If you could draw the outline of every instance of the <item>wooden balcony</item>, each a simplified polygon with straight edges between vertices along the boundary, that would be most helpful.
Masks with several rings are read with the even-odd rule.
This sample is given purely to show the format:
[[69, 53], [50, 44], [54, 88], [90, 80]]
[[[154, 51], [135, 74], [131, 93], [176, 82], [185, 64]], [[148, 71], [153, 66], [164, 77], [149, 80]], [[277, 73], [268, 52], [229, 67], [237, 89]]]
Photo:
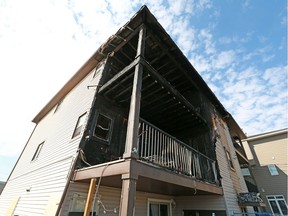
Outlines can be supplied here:
[[219, 185], [215, 163], [216, 162], [212, 160], [186, 144], [158, 128], [145, 120], [141, 119], [140, 124], [139, 134], [138, 149], [139, 160], [155, 165], [174, 172], [180, 174], [185, 175], [198, 180], [214, 184]]
[[134, 150], [138, 155], [137, 159], [120, 159], [106, 162], [92, 166], [76, 170], [74, 176], [75, 181], [88, 181], [92, 178], [101, 178], [101, 185], [112, 187], [121, 188], [123, 176], [128, 177], [137, 178], [137, 190], [147, 192], [174, 195], [219, 194], [220, 196], [223, 192], [217, 179], [217, 174], [215, 162], [209, 158], [172, 136], [146, 121], [142, 119], [140, 119], [137, 149]]

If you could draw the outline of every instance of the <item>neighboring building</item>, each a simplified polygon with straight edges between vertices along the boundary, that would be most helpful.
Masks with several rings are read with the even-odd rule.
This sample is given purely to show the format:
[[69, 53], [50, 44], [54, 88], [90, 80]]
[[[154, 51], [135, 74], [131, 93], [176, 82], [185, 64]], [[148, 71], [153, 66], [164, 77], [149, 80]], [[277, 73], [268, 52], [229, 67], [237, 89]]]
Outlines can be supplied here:
[[288, 149], [287, 128], [282, 130], [274, 131], [256, 135], [247, 138], [243, 142], [251, 168], [250, 171], [252, 172], [246, 172], [246, 176], [254, 176], [257, 185], [262, 198], [266, 206], [267, 211], [275, 214], [276, 215], [287, 215], [287, 194], [288, 190], [287, 187], [288, 181], [287, 177], [288, 173]]
[[197, 72], [145, 5], [132, 19], [107, 40], [36, 116], [32, 121], [37, 124], [9, 178], [0, 198], [0, 215], [83, 215], [84, 209], [95, 209], [94, 215], [113, 215], [162, 216], [220, 215], [228, 215], [232, 212], [251, 211], [252, 207], [238, 203], [237, 194], [248, 192], [240, 167], [238, 154], [233, 144], [234, 139], [241, 140], [247, 138], [231, 115], [226, 110]]

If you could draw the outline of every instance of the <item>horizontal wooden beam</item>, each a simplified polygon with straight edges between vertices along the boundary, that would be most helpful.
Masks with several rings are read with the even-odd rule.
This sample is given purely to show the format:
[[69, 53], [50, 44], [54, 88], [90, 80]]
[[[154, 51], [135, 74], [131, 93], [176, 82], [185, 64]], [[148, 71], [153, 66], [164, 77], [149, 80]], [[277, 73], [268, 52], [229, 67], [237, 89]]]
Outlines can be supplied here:
[[107, 89], [107, 88], [109, 89], [111, 85], [115, 83], [117, 80], [125, 75], [133, 68], [139, 63], [139, 59], [138, 58], [136, 59], [129, 64], [129, 65], [124, 68], [112, 78], [107, 82], [99, 89], [99, 93], [100, 93]]
[[181, 93], [180, 93], [165, 79], [159, 74], [158, 74], [157, 70], [152, 67], [147, 61], [141, 58], [141, 62], [148, 71], [149, 74], [155, 79], [167, 90], [177, 98], [183, 105], [187, 106], [187, 108], [191, 109], [194, 114], [200, 119], [202, 120], [202, 122], [206, 123], [206, 122], [198, 113], [192, 104], [183, 97]]
[[154, 167], [139, 161], [132, 160], [131, 163], [131, 170], [135, 175], [144, 177], [172, 184], [203, 191], [210, 193], [221, 195], [223, 194], [223, 191], [221, 187], [208, 183], [202, 182], [200, 181], [187, 176], [181, 175], [171, 172], [168, 171], [164, 169]]
[[93, 178], [98, 178], [102, 176], [103, 177], [107, 176], [120, 175], [124, 174], [129, 173], [130, 167], [130, 162], [127, 160], [120, 160], [116, 161], [113, 161], [113, 163], [109, 163], [98, 165], [93, 166], [77, 170], [75, 170], [73, 180], [76, 181], [85, 180]]

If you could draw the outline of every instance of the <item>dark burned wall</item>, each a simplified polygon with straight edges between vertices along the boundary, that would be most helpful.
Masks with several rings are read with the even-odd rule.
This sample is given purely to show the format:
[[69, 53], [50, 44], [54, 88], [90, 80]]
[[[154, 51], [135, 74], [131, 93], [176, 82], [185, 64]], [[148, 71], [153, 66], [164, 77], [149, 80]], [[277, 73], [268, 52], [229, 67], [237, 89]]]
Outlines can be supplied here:
[[212, 159], [216, 160], [215, 148], [214, 143], [215, 145], [213, 134], [213, 128], [212, 117], [214, 116], [215, 110], [214, 106], [211, 103], [203, 94], [204, 93], [194, 90], [196, 91], [190, 91], [185, 93], [184, 96], [195, 108], [201, 116], [205, 119], [207, 123], [207, 127], [202, 127], [192, 128], [186, 131], [184, 131], [180, 134], [178, 134], [178, 137], [191, 146]]
[[[103, 71], [98, 73], [101, 77], [98, 86], [96, 86], [96, 92], [89, 115], [89, 117], [79, 148], [83, 150], [85, 158], [84, 158], [89, 164], [94, 165], [106, 162], [117, 159], [123, 155], [125, 147], [127, 124], [128, 108], [122, 108], [113, 103], [98, 93], [98, 89], [106, 82], [110, 74], [111, 64], [111, 59], [108, 58], [102, 62], [101, 61], [98, 65], [104, 64]], [[99, 113], [112, 119], [112, 124], [111, 131], [109, 137], [109, 142], [98, 138], [94, 135], [97, 119]], [[79, 157], [77, 165], [79, 167], [88, 166], [83, 162], [83, 158]]]
[[[92, 122], [89, 128], [89, 132], [86, 136], [85, 144], [83, 150], [85, 154], [86, 160], [89, 164], [93, 165], [106, 162], [120, 158], [123, 154], [125, 146], [126, 135], [127, 125], [127, 111], [122, 108], [118, 107], [114, 104], [110, 102], [101, 95], [96, 95], [97, 99], [93, 108], [95, 111], [93, 115], [91, 120]], [[99, 114], [111, 119], [111, 126], [109, 129], [109, 138], [110, 139], [106, 140], [99, 138], [95, 135], [95, 131], [98, 118], [99, 118]]]

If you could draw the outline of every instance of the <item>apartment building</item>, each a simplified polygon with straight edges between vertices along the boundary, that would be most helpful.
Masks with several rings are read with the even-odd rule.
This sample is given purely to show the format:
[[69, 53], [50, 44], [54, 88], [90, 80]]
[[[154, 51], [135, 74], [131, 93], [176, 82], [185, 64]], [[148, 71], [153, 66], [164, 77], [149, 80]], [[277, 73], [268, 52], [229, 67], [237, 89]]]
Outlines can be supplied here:
[[218, 99], [147, 7], [143, 6], [131, 19], [104, 43], [100, 47], [34, 118], [35, 127], [12, 172], [0, 197], [0, 215], [89, 215], [90, 211], [93, 215], [152, 216], [230, 215], [232, 211], [249, 211], [255, 203], [238, 203], [238, 194], [248, 192], [247, 186], [241, 173], [240, 165], [233, 141], [247, 139], [235, 120]]
[[261, 197], [266, 205], [266, 210], [276, 215], [287, 215], [287, 193], [288, 191], [287, 186], [288, 182], [287, 178], [288, 172], [288, 148], [287, 129], [284, 129], [255, 135], [249, 137], [242, 142], [246, 150], [247, 156], [251, 167], [250, 172], [246, 170], [244, 175], [249, 176], [253, 175], [259, 190]]

